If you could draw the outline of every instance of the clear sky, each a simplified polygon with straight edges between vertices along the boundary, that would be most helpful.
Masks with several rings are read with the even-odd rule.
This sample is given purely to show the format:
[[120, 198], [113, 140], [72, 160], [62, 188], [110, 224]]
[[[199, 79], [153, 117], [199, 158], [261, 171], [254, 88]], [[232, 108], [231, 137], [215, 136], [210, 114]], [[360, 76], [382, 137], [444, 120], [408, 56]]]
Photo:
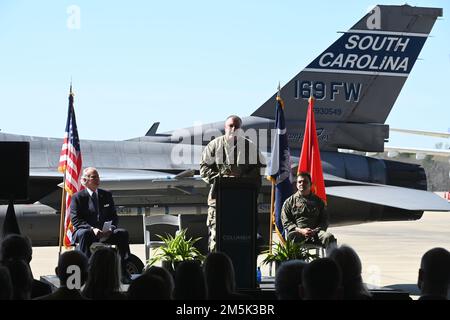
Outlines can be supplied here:
[[[0, 38], [1, 42], [0, 77], [0, 128], [3, 132], [41, 136], [63, 137], [66, 119], [69, 84], [72, 76], [75, 95], [75, 109], [81, 139], [121, 140], [144, 135], [153, 122], [161, 121], [159, 132], [190, 126], [199, 121], [205, 123], [223, 120], [228, 114], [249, 115], [275, 92], [278, 82], [284, 83], [288, 81], [341, 35], [336, 31], [346, 31], [375, 4], [404, 4], [404, 1], [385, 1], [343, 0], [339, 1], [257, 0], [126, 1], [67, 1], [61, 0], [42, 1], [0, 0]], [[387, 121], [391, 127], [441, 131], [447, 131], [450, 126], [450, 43], [450, 3], [446, 0], [422, 0], [408, 3], [417, 6], [444, 7], [444, 18], [437, 21], [419, 57]], [[392, 133], [390, 145], [433, 147], [436, 142], [450, 143], [450, 139], [423, 138]]]

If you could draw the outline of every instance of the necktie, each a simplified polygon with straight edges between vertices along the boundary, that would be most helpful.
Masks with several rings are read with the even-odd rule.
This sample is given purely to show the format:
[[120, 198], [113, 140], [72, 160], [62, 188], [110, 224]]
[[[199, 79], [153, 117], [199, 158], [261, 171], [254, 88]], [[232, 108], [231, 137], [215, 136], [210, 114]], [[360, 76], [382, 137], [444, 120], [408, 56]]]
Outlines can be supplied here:
[[93, 192], [91, 197], [92, 199], [93, 204], [95, 209], [95, 211], [97, 215], [97, 220], [99, 220], [99, 211], [98, 202], [97, 193], [95, 192]]

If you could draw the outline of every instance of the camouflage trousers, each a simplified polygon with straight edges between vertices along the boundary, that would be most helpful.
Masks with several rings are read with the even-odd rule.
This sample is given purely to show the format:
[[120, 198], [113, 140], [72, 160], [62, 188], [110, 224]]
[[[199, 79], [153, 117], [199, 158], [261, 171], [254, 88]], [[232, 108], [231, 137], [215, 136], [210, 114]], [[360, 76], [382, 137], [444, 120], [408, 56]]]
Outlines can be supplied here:
[[[331, 249], [332, 247], [336, 246], [337, 241], [333, 234], [329, 232], [324, 231], [320, 230], [322, 231], [319, 231], [317, 239], [312, 240], [315, 242], [317, 242], [327, 249]], [[305, 237], [297, 233], [290, 233], [288, 236], [290, 239], [295, 241], [296, 242], [304, 241]]]
[[207, 225], [209, 233], [208, 244], [208, 248], [209, 252], [215, 252], [216, 250], [216, 209], [215, 205], [213, 206], [210, 205], [208, 208]]

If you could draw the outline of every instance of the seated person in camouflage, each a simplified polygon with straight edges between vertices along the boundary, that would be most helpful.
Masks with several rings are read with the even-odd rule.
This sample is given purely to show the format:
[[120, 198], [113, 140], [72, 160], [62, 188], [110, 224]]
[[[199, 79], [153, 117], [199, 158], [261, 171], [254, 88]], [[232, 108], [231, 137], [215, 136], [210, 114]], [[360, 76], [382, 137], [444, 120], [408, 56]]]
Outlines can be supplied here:
[[230, 115], [225, 122], [225, 135], [216, 138], [209, 142], [203, 151], [202, 158], [200, 164], [200, 174], [203, 180], [211, 185], [211, 189], [208, 198], [208, 211], [207, 224], [209, 231], [209, 237], [208, 246], [210, 252], [214, 252], [216, 248], [216, 190], [215, 186], [217, 177], [230, 177], [255, 178], [261, 185], [260, 170], [263, 165], [264, 158], [258, 149], [255, 143], [244, 137], [239, 130], [243, 122], [237, 115]]
[[281, 217], [283, 226], [288, 238], [297, 242], [307, 240], [307, 242], [318, 243], [327, 248], [331, 245], [336, 245], [336, 239], [331, 233], [326, 232], [328, 225], [328, 219], [325, 208], [324, 202], [317, 196], [311, 192], [311, 177], [309, 173], [305, 172], [301, 172], [297, 177], [297, 187], [298, 191], [287, 199], [283, 204]]

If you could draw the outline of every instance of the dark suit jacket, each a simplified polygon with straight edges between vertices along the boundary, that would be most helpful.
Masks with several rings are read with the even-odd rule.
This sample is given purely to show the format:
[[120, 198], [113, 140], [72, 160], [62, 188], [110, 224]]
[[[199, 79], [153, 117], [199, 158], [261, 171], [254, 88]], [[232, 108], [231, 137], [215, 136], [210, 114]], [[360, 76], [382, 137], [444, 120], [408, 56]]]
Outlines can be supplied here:
[[113, 228], [118, 226], [118, 217], [116, 212], [112, 194], [108, 191], [101, 189], [97, 189], [98, 197], [99, 215], [98, 220], [94, 206], [88, 191], [85, 189], [78, 192], [72, 197], [70, 217], [75, 230], [82, 229], [89, 229], [92, 227], [102, 229], [105, 221], [112, 221]]
[[32, 299], [52, 293], [52, 290], [49, 284], [43, 282], [35, 279], [33, 279], [31, 297]]

